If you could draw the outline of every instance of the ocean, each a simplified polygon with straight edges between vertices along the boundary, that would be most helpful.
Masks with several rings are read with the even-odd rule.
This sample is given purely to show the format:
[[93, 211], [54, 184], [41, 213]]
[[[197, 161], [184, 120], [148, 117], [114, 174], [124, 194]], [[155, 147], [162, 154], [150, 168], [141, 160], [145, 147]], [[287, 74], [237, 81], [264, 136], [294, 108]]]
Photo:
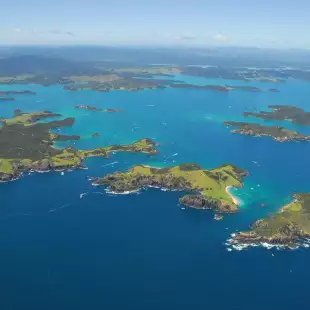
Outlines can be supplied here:
[[[0, 85], [0, 90], [34, 90], [36, 95], [17, 95], [15, 101], [0, 102], [0, 117], [11, 117], [16, 107], [25, 112], [48, 110], [77, 118], [74, 126], [60, 129], [63, 134], [80, 134], [82, 140], [57, 143], [57, 148], [73, 145], [81, 150], [118, 143], [130, 143], [146, 136], [159, 142], [160, 154], [155, 156], [119, 153], [108, 159], [94, 158], [86, 160], [87, 169], [63, 173], [55, 172], [27, 175], [17, 181], [0, 184], [0, 270], [1, 310], [26, 309], [118, 309], [231, 309], [288, 309], [305, 306], [308, 302], [308, 289], [310, 249], [301, 248], [293, 251], [259, 248], [251, 248], [241, 251], [232, 250], [225, 244], [231, 233], [247, 229], [256, 220], [276, 211], [283, 205], [291, 201], [293, 193], [309, 191], [309, 160], [310, 144], [297, 142], [279, 143], [267, 137], [257, 138], [232, 134], [221, 122], [233, 120], [264, 122], [257, 119], [243, 117], [242, 112], [266, 109], [269, 104], [293, 105], [308, 109], [310, 90], [308, 82], [290, 80], [280, 84], [251, 82], [246, 84], [264, 89], [261, 93], [238, 91], [226, 93], [188, 89], [147, 90], [138, 92], [114, 91], [107, 93], [88, 91], [68, 92], [60, 85], [46, 87], [35, 85]], [[244, 188], [232, 190], [234, 194], [243, 201], [240, 213], [224, 217], [223, 221], [214, 221], [212, 212], [183, 208], [178, 204], [179, 192], [164, 192], [158, 189], [143, 190], [137, 194], [115, 196], [107, 194], [103, 188], [93, 188], [88, 178], [127, 169], [136, 164], [164, 167], [186, 162], [195, 162], [208, 169], [227, 163], [232, 163], [249, 171]], [[199, 84], [243, 85], [245, 82], [180, 76], [174, 76], [178, 80]], [[81, 104], [104, 108], [124, 109], [124, 113], [108, 113], [74, 109]], [[286, 122], [266, 122], [271, 125], [278, 124], [310, 135], [310, 128]], [[268, 92], [268, 88], [279, 88], [279, 93]], [[102, 136], [91, 138], [94, 132], [99, 132]]]

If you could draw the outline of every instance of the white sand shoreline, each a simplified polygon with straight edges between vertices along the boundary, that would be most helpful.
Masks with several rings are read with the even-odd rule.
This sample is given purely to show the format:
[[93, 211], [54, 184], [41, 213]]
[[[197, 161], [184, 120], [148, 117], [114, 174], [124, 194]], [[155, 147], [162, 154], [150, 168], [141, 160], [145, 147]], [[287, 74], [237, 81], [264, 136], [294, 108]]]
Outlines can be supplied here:
[[241, 199], [240, 199], [232, 194], [230, 191], [233, 187], [234, 186], [227, 186], [225, 190], [228, 195], [230, 196], [234, 203], [235, 204], [238, 206], [240, 206], [242, 203]]

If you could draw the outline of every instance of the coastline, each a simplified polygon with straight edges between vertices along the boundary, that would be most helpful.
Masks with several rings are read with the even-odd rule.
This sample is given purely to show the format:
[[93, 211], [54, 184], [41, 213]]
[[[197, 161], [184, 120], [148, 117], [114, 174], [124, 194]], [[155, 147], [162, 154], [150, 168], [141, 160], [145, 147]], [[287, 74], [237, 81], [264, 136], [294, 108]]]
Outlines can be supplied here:
[[285, 205], [280, 209], [280, 213], [285, 211], [285, 209], [289, 208], [291, 205], [297, 202], [298, 201], [294, 198], [292, 201]]
[[227, 186], [225, 189], [226, 193], [230, 196], [233, 201], [235, 205], [239, 206], [242, 205], [242, 200], [232, 194], [230, 190], [234, 187], [232, 186]]

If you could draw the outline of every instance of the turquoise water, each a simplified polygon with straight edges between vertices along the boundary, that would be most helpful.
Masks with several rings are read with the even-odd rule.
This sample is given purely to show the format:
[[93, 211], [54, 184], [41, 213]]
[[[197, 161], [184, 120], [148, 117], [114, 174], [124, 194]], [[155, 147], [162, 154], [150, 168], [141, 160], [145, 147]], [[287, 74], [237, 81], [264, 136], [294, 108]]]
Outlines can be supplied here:
[[[32, 90], [37, 92], [36, 96], [16, 96], [16, 101], [0, 102], [0, 116], [10, 117], [15, 107], [25, 111], [49, 110], [61, 113], [64, 117], [75, 116], [75, 126], [61, 129], [64, 134], [79, 134], [84, 138], [73, 145], [83, 149], [118, 143], [129, 143], [146, 136], [160, 143], [160, 154], [156, 156], [137, 154], [118, 154], [108, 159], [94, 158], [87, 161], [88, 170], [66, 172], [64, 176], [56, 172], [26, 176], [15, 182], [0, 184], [0, 235], [1, 271], [0, 286], [3, 296], [0, 304], [3, 309], [61, 309], [164, 309], [177, 308], [249, 309], [274, 308], [291, 309], [292, 305], [306, 305], [310, 272], [307, 266], [310, 256], [306, 248], [290, 252], [260, 249], [228, 252], [225, 242], [234, 231], [247, 229], [253, 221], [274, 211], [289, 201], [293, 192], [309, 191], [309, 143], [278, 143], [269, 138], [254, 138], [232, 134], [221, 122], [227, 120], [243, 120], [242, 111], [265, 109], [271, 104], [288, 104], [307, 108], [310, 91], [309, 83], [290, 79], [286, 84], [247, 83], [265, 89], [277, 87], [281, 93], [255, 93], [236, 91], [227, 94], [189, 89], [176, 89], [99, 93], [91, 91], [67, 92], [60, 86], [16, 85], [0, 86], [0, 90]], [[125, 170], [138, 163], [162, 167], [184, 162], [196, 162], [208, 169], [229, 162], [249, 170], [244, 188], [233, 191], [244, 203], [239, 214], [225, 217], [223, 221], [213, 221], [213, 213], [188, 209], [182, 210], [178, 203], [179, 193], [150, 189], [134, 195], [122, 196], [109, 196], [100, 188], [92, 188], [88, 176], [101, 176], [117, 170]], [[242, 85], [243, 82], [175, 76], [189, 83]], [[124, 109], [124, 113], [107, 113], [73, 109], [81, 104], [104, 108]], [[310, 134], [310, 128], [285, 122], [286, 127]], [[65, 147], [73, 142], [61, 142], [57, 147]], [[99, 132], [101, 137], [91, 138], [93, 132]], [[268, 122], [268, 124], [284, 124], [280, 122]], [[88, 194], [80, 200], [80, 193]]]

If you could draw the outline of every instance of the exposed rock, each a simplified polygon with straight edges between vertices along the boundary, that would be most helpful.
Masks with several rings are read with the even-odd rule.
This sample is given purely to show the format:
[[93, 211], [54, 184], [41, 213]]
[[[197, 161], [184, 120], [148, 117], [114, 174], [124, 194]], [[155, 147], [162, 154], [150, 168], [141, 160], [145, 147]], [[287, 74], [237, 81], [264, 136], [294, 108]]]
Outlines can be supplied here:
[[215, 212], [224, 213], [233, 213], [237, 212], [234, 210], [232, 211], [230, 205], [226, 204], [219, 200], [210, 199], [202, 195], [187, 195], [180, 198], [180, 203], [184, 204], [186, 206], [198, 209], [211, 209], [217, 211]]

